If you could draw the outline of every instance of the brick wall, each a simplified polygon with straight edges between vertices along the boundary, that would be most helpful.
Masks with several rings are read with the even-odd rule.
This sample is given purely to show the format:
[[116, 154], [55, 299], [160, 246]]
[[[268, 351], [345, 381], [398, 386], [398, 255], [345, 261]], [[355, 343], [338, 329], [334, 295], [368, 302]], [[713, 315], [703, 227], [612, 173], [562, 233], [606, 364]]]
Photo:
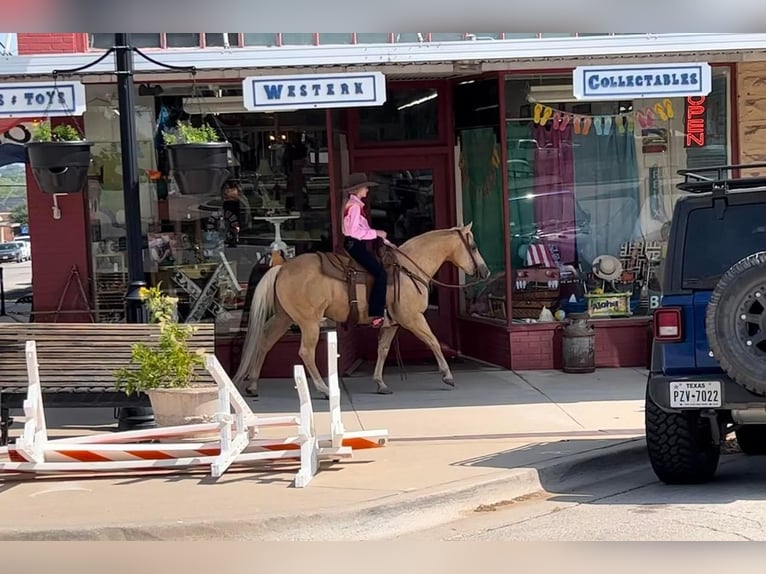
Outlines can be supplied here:
[[[597, 368], [614, 367], [637, 367], [642, 368], [647, 367], [651, 342], [649, 320], [634, 319], [616, 320], [594, 322], [595, 334], [595, 360]], [[511, 332], [511, 365], [514, 370], [562, 369], [563, 365], [562, 346], [562, 324], [533, 324], [513, 328]]]
[[75, 53], [87, 51], [87, 34], [81, 33], [18, 33], [18, 55], [50, 54], [67, 53]]

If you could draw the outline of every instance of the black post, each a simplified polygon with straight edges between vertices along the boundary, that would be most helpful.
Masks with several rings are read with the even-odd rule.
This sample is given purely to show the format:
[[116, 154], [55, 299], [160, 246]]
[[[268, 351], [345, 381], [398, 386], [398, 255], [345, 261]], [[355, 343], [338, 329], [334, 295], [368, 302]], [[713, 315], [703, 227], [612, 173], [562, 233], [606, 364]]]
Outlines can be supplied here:
[[4, 277], [4, 268], [0, 265], [0, 316], [6, 316], [6, 304], [5, 300]]
[[[143, 242], [141, 226], [136, 126], [135, 117], [135, 96], [133, 72], [133, 53], [129, 33], [115, 33], [115, 52], [120, 130], [127, 250], [128, 278], [129, 287], [126, 296], [126, 319], [128, 323], [138, 323], [147, 322], [147, 314], [143, 303], [138, 296], [139, 289], [145, 285], [143, 263]], [[125, 408], [120, 410], [118, 426], [122, 429], [154, 426], [154, 419], [151, 409], [143, 408]]]
[[[122, 160], [125, 218], [126, 228], [129, 295], [144, 283], [143, 254], [143, 241], [141, 227], [139, 183], [137, 153], [137, 137], [136, 133], [133, 67], [133, 53], [130, 44], [130, 33], [116, 33], [115, 38], [115, 49], [118, 99]], [[134, 298], [128, 298], [127, 322], [138, 323], [141, 315], [136, 311]]]

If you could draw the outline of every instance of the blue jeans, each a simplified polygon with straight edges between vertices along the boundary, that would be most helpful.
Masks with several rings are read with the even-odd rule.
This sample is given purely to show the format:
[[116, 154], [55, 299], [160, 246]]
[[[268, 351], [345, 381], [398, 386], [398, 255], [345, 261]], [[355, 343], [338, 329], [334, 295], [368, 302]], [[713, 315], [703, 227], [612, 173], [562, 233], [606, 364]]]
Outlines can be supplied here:
[[373, 287], [369, 296], [369, 316], [372, 318], [383, 317], [386, 302], [387, 278], [386, 272], [381, 264], [373, 254], [368, 251], [367, 246], [372, 241], [363, 241], [348, 237], [345, 237], [344, 246], [353, 259], [372, 275], [374, 279]]

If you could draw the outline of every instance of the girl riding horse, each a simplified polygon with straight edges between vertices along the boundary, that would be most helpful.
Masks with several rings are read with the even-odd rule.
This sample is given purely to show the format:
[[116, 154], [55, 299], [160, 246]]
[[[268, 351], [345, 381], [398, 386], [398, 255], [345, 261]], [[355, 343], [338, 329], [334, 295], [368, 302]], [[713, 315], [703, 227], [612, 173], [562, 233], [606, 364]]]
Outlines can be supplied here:
[[373, 229], [367, 219], [362, 209], [370, 187], [377, 186], [376, 183], [368, 181], [364, 173], [354, 173], [349, 176], [348, 185], [343, 191], [349, 195], [344, 207], [342, 226], [342, 230], [344, 237], [344, 247], [351, 257], [373, 276], [374, 281], [369, 300], [369, 315], [372, 320], [372, 326], [376, 328], [381, 327], [384, 321], [387, 285], [387, 276], [384, 267], [371, 252], [368, 248], [372, 241], [378, 238], [386, 239], [387, 235], [386, 231]]

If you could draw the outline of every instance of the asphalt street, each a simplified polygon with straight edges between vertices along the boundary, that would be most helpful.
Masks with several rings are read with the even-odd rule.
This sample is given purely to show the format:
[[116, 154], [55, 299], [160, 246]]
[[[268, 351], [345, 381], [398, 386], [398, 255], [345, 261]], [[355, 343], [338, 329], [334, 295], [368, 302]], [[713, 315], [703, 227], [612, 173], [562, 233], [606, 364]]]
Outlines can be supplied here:
[[505, 541], [766, 541], [766, 457], [750, 457], [740, 454], [723, 456], [716, 480], [705, 485], [689, 486], [668, 486], [657, 480], [644, 456], [625, 461], [603, 461], [546, 487], [546, 492], [523, 500], [502, 501], [477, 507], [462, 520], [407, 536], [409, 540]]
[[4, 263], [0, 265], [3, 270], [3, 278], [6, 300], [7, 303], [13, 302], [19, 297], [32, 293], [31, 261], [27, 261], [20, 263]]

